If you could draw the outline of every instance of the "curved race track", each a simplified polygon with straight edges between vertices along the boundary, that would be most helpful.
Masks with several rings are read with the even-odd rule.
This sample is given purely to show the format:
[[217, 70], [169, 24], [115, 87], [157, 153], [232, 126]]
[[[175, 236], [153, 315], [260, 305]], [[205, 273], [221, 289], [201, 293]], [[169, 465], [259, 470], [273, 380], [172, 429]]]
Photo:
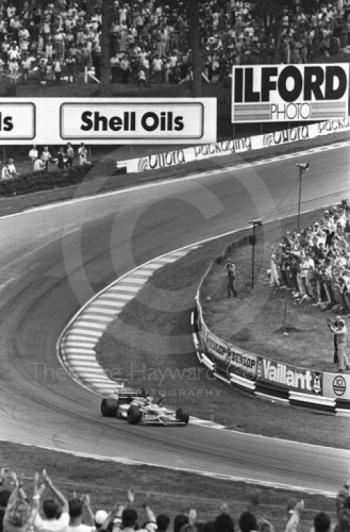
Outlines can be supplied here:
[[[168, 465], [334, 492], [347, 474], [350, 461], [350, 451], [323, 448], [249, 435], [190, 426], [185, 429], [155, 429], [151, 427], [135, 427], [98, 416], [99, 397], [80, 387], [65, 374], [57, 362], [55, 348], [57, 337], [69, 319], [87, 299], [113, 279], [141, 263], [165, 252], [216, 234], [246, 225], [250, 217], [261, 216], [263, 220], [296, 212], [297, 189], [296, 160], [292, 159], [247, 170], [225, 172], [195, 180], [187, 180], [148, 187], [138, 191], [113, 194], [44, 208], [0, 219], [1, 248], [0, 259], [1, 318], [0, 353], [1, 363], [0, 386], [0, 438], [103, 456], [124, 458], [163, 465]], [[349, 197], [349, 167], [348, 148], [340, 148], [310, 155], [297, 161], [311, 161], [311, 172], [304, 177], [302, 210], [308, 210]], [[239, 393], [234, 400], [239, 403]]]

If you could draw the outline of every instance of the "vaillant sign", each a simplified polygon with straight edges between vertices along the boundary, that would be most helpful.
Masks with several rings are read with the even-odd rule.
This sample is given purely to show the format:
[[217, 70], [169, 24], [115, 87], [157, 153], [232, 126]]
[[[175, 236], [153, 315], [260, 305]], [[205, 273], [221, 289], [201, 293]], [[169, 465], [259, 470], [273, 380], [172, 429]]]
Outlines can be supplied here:
[[348, 116], [349, 83], [349, 63], [340, 63], [338, 64], [314, 64], [234, 66], [232, 77], [232, 122], [237, 123], [250, 122], [327, 120], [335, 118], [343, 118]]

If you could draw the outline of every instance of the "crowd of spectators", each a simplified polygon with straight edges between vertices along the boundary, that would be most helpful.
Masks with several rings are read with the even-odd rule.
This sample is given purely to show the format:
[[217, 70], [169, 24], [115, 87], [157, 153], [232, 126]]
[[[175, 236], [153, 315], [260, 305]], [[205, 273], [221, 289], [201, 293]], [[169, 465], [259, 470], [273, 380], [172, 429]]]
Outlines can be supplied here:
[[[275, 22], [272, 17], [260, 15], [253, 10], [253, 2], [238, 0], [203, 0], [200, 4], [200, 28], [204, 67], [203, 74], [211, 82], [222, 80], [228, 76], [233, 64], [271, 63], [276, 61], [276, 51], [280, 61], [295, 63], [308, 62], [320, 57], [332, 55], [350, 44], [350, 6], [348, 0], [319, 1], [314, 0], [307, 9], [307, 2], [295, 1], [292, 8], [286, 9], [278, 23], [278, 28], [271, 31]], [[26, 81], [34, 77], [44, 84], [59, 84], [62, 78], [73, 83], [86, 67], [94, 71], [96, 77], [100, 77], [101, 53], [102, 0], [55, 0], [44, 2], [37, 0], [0, 0], [0, 72], [9, 76], [12, 81]], [[178, 83], [191, 75], [191, 53], [189, 20], [185, 0], [136, 0], [115, 0], [113, 4], [111, 26], [111, 73], [113, 82], [146, 84], [153, 83]]]
[[[259, 513], [259, 490], [253, 490], [246, 506], [235, 523], [226, 503], [222, 504], [218, 515], [208, 522], [201, 522], [195, 510], [191, 509], [186, 513], [176, 515], [172, 522], [166, 513], [155, 514], [147, 502], [143, 503], [142, 508], [138, 509], [134, 493], [129, 489], [123, 503], [114, 505], [109, 511], [102, 509], [93, 512], [88, 493], [79, 497], [75, 492], [68, 500], [44, 470], [41, 475], [35, 473], [31, 495], [24, 485], [23, 477], [18, 477], [15, 472], [1, 468], [0, 473], [0, 532], [118, 532], [122, 530], [129, 532], [136, 530], [144, 532], [163, 532], [167, 531], [182, 532], [233, 532], [236, 527], [242, 532], [274, 532], [274, 526]], [[350, 525], [350, 481], [339, 490], [335, 502], [335, 510], [337, 522], [332, 524], [329, 516], [323, 510], [315, 515], [313, 532], [346, 532]], [[286, 507], [286, 515], [281, 517], [280, 529], [286, 532], [297, 532], [301, 523], [305, 503], [290, 497]]]
[[[71, 170], [76, 162], [78, 166], [89, 166], [92, 164], [89, 160], [88, 154], [89, 150], [85, 144], [82, 141], [77, 149], [74, 149], [71, 143], [69, 143], [56, 149], [46, 146], [39, 148], [34, 144], [27, 154], [32, 164], [30, 171], [34, 173], [47, 173], [51, 167], [54, 169], [59, 169], [60, 171]], [[20, 176], [21, 174], [17, 169], [13, 158], [9, 158], [2, 167], [1, 174], [1, 180], [10, 180]]]
[[322, 310], [331, 309], [349, 316], [350, 311], [350, 200], [343, 200], [340, 204], [325, 210], [321, 219], [310, 226], [297, 231], [287, 232], [277, 245], [272, 248], [270, 275], [270, 282], [272, 287], [289, 289], [297, 302], [308, 300], [315, 306], [319, 306]]

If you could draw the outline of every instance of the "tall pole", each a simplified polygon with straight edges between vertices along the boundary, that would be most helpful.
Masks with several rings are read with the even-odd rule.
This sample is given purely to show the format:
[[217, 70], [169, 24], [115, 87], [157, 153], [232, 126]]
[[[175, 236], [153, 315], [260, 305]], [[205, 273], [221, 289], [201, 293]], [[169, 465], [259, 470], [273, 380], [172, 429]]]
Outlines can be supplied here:
[[193, 82], [193, 97], [202, 97], [202, 57], [200, 37], [200, 16], [199, 12], [200, 4], [200, 0], [187, 0], [188, 17], [190, 22], [190, 44], [192, 51]]
[[251, 287], [253, 290], [254, 284], [254, 273], [255, 255], [255, 225], [253, 222], [253, 228], [252, 226], [253, 231], [252, 240], [252, 255], [251, 274]]
[[300, 218], [301, 202], [302, 184], [302, 178], [303, 168], [299, 166], [299, 185], [298, 204], [298, 209], [297, 226], [298, 231], [300, 228]]
[[110, 78], [111, 71], [110, 62], [110, 50], [111, 32], [112, 10], [112, 0], [105, 0], [102, 4], [102, 17], [101, 40], [101, 57], [97, 59], [101, 61], [101, 68], [100, 79], [101, 83], [100, 90], [101, 94], [109, 94]]

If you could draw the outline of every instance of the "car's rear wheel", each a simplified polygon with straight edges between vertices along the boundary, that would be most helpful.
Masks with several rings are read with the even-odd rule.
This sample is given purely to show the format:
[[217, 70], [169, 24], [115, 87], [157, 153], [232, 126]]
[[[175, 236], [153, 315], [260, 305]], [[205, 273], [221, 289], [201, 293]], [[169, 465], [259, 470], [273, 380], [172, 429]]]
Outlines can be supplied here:
[[103, 399], [101, 403], [101, 413], [103, 417], [115, 417], [117, 414], [118, 407], [118, 403], [116, 399], [111, 398], [109, 399]]
[[127, 418], [128, 423], [131, 424], [138, 424], [141, 420], [142, 414], [140, 408], [136, 405], [131, 405], [128, 411]]
[[183, 408], [178, 408], [176, 411], [176, 419], [182, 422], [187, 425], [189, 421], [189, 414], [181, 409]]

